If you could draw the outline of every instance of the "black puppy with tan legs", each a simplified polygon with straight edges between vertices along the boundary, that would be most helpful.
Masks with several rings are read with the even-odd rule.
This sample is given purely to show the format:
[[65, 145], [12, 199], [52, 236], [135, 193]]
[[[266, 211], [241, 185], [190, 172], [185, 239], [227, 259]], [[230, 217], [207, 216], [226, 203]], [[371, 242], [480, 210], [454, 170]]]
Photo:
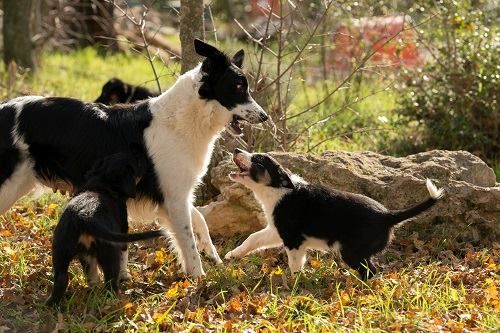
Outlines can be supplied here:
[[359, 273], [361, 278], [368, 279], [377, 272], [371, 261], [372, 256], [381, 251], [388, 245], [394, 226], [423, 212], [433, 206], [443, 195], [443, 189], [437, 189], [429, 179], [426, 183], [430, 198], [411, 208], [403, 210], [389, 210], [377, 201], [362, 195], [335, 190], [322, 186], [309, 184], [296, 175], [292, 175], [275, 160], [267, 154], [253, 154], [237, 149], [232, 157], [240, 172], [230, 174], [231, 179], [251, 189], [263, 208], [268, 224], [266, 228], [251, 235], [237, 248], [227, 253], [226, 258], [240, 258], [255, 250], [284, 245], [288, 256], [289, 266], [292, 273], [300, 271], [305, 262], [307, 249], [315, 249], [327, 251], [334, 250], [340, 254], [344, 262]]
[[144, 172], [144, 167], [140, 165], [140, 160], [130, 153], [118, 153], [104, 158], [95, 165], [87, 175], [87, 181], [76, 196], [69, 202], [56, 227], [54, 233], [52, 248], [54, 283], [52, 294], [46, 303], [50, 305], [59, 303], [68, 285], [68, 266], [74, 257], [78, 257], [91, 284], [99, 280], [97, 264], [101, 267], [106, 282], [112, 291], [118, 292], [121, 254], [125, 247], [125, 243], [157, 237], [165, 235], [164, 231], [159, 230], [132, 234], [128, 234], [126, 199], [135, 197], [136, 187], [136, 182]]

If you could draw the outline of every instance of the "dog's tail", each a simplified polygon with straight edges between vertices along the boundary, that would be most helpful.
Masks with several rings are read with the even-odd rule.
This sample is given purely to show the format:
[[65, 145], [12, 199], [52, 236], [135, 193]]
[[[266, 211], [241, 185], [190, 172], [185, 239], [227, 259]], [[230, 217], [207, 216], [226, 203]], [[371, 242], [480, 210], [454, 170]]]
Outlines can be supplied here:
[[388, 223], [392, 226], [404, 221], [417, 215], [432, 207], [434, 204], [444, 196], [444, 189], [439, 189], [434, 185], [430, 179], [427, 179], [426, 182], [427, 189], [429, 193], [430, 198], [423, 202], [411, 208], [403, 210], [397, 210], [389, 211], [387, 215], [388, 217]]
[[160, 237], [163, 236], [167, 236], [167, 232], [163, 230], [157, 230], [142, 232], [127, 234], [129, 233], [120, 233], [112, 231], [108, 229], [100, 223], [86, 223], [83, 232], [87, 233], [96, 238], [110, 242], [121, 243], [126, 243], [143, 240]]

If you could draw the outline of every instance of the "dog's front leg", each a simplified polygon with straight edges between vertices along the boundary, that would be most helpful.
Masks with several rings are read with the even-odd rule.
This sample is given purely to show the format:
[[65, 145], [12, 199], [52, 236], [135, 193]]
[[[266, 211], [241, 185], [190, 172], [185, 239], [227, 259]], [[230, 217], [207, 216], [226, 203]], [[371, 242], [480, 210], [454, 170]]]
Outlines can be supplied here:
[[288, 257], [288, 262], [290, 270], [293, 277], [297, 273], [301, 271], [305, 263], [306, 259], [306, 255], [307, 249], [303, 246], [300, 247], [296, 249], [290, 249], [286, 248], [286, 252]]
[[198, 277], [205, 274], [202, 267], [201, 260], [196, 244], [191, 221], [191, 205], [188, 200], [176, 200], [170, 197], [166, 204], [166, 208], [160, 209], [159, 213], [165, 217], [160, 219], [160, 222], [166, 225], [172, 235], [174, 245], [180, 262], [185, 273], [193, 277]]
[[198, 243], [200, 251], [204, 251], [209, 257], [213, 261], [218, 264], [223, 263], [219, 256], [215, 247], [213, 244], [210, 236], [208, 227], [203, 215], [193, 206], [191, 208], [193, 229], [197, 236], [200, 243]]
[[243, 257], [249, 253], [261, 248], [268, 248], [280, 246], [283, 243], [277, 232], [274, 228], [268, 227], [252, 234], [239, 246], [226, 254], [225, 259], [239, 258]]
[[126, 281], [131, 280], [132, 276], [131, 275], [128, 271], [128, 247], [126, 244], [121, 250], [120, 263], [119, 281]]

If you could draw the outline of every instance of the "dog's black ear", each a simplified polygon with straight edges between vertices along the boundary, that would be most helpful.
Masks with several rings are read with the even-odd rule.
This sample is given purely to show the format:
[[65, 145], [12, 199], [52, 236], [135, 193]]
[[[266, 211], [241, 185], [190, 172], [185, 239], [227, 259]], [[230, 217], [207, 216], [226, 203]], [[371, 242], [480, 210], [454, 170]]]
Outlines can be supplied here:
[[245, 53], [243, 49], [241, 49], [233, 56], [232, 61], [237, 67], [242, 68], [243, 63], [245, 55]]
[[113, 175], [109, 178], [114, 178], [116, 190], [117, 190], [123, 195], [130, 198], [135, 198], [136, 194], [136, 171], [134, 167], [131, 163], [128, 163], [120, 167], [121, 170], [113, 170]]
[[196, 53], [204, 57], [210, 58], [216, 56], [221, 55], [221, 52], [216, 48], [204, 42], [199, 39], [195, 39], [194, 41], [194, 45]]
[[121, 193], [127, 197], [130, 198], [135, 198], [136, 196], [136, 188], [135, 177], [131, 174], [130, 174], [125, 177], [123, 177], [119, 180], [119, 184], [117, 184]]
[[295, 185], [293, 183], [291, 179], [291, 172], [286, 169], [282, 167], [280, 167], [278, 171], [279, 176], [280, 186], [281, 187], [292, 189], [295, 189]]

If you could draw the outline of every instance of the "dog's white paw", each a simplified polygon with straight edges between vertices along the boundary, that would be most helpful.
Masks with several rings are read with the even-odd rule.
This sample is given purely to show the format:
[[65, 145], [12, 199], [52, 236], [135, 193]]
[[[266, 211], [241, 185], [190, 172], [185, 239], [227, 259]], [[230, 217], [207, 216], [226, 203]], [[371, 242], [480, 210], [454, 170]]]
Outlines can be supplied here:
[[233, 259], [237, 259], [240, 257], [236, 254], [235, 250], [229, 252], [225, 255], [225, 259], [228, 260]]
[[119, 276], [119, 280], [122, 281], [128, 281], [132, 279], [132, 278], [131, 274], [127, 271], [120, 271]]
[[219, 256], [211, 258], [215, 263], [215, 264], [220, 265], [223, 263], [223, 262]]

